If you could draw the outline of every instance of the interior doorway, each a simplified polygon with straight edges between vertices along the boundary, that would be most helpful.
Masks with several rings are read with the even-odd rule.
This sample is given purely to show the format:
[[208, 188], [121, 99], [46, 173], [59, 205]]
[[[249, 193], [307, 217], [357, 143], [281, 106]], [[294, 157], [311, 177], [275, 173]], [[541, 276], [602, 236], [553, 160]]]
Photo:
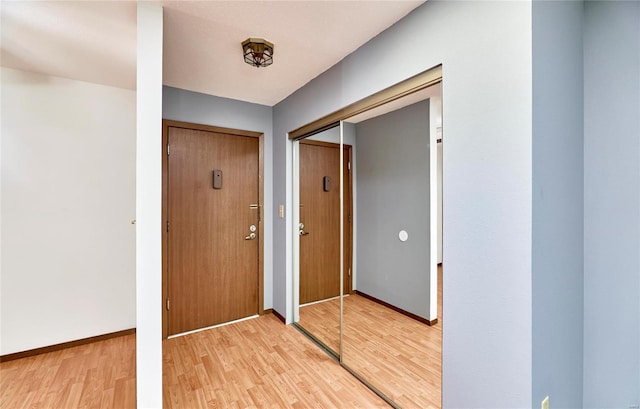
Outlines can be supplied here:
[[163, 333], [165, 337], [203, 328], [263, 313], [262, 222], [262, 134], [258, 133], [165, 120], [163, 124], [163, 203]]

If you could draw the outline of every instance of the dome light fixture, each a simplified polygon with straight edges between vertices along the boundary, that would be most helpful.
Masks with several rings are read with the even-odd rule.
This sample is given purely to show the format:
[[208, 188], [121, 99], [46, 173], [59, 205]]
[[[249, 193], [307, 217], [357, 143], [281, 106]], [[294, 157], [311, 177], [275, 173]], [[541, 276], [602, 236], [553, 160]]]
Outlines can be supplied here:
[[242, 42], [243, 53], [245, 62], [257, 68], [264, 67], [271, 65], [273, 62], [274, 44], [268, 41], [260, 38], [249, 38]]

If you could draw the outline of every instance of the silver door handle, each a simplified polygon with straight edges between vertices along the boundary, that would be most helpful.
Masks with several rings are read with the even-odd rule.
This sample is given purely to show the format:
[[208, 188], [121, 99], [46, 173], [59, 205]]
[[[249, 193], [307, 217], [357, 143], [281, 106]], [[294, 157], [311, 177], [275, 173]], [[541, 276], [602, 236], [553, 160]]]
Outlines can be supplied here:
[[253, 240], [257, 238], [256, 234], [252, 232], [253, 233], [249, 233], [251, 234], [247, 236], [246, 235], [245, 240]]
[[310, 234], [309, 232], [305, 232], [304, 230], [299, 230], [299, 232], [300, 236], [304, 236]]

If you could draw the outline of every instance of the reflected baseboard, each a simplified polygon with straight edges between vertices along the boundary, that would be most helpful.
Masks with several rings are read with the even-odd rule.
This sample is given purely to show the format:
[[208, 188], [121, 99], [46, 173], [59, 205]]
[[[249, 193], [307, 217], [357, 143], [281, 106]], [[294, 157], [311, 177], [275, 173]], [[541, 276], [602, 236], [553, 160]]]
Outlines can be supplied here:
[[[302, 304], [299, 305], [300, 308], [316, 304], [330, 301], [341, 298], [340, 297], [339, 295], [337, 296], [328, 298], [310, 302]], [[344, 296], [346, 297], [350, 294], [346, 294]]]
[[[271, 313], [276, 317], [284, 324], [286, 324], [286, 319], [279, 313], [274, 309], [271, 309]], [[266, 314], [266, 309], [265, 312]]]
[[355, 294], [356, 294], [372, 301], [391, 309], [415, 320], [430, 326], [436, 325], [438, 323], [438, 319], [429, 320], [425, 318], [419, 316], [415, 314], [400, 308], [386, 302], [370, 295], [357, 290], [355, 290]]

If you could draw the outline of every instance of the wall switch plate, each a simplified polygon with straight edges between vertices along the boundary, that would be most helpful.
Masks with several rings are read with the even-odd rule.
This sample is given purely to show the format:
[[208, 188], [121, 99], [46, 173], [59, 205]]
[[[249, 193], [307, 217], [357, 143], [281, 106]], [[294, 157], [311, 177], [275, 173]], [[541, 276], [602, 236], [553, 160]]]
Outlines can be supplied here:
[[284, 218], [284, 206], [285, 205], [281, 204], [279, 206], [279, 216], [280, 218]]
[[549, 409], [549, 396], [548, 396], [544, 398], [541, 404], [541, 409]]

